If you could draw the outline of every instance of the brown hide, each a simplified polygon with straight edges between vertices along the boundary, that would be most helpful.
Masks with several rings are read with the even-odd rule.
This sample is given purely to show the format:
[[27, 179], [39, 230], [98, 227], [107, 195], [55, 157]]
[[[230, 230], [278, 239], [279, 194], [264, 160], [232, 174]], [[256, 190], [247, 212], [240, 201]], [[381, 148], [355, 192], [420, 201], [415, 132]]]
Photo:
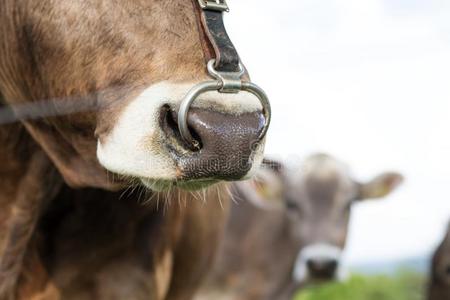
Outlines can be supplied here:
[[433, 257], [432, 261], [431, 278], [429, 288], [428, 300], [450, 300], [450, 225], [446, 236], [436, 251]]
[[200, 81], [207, 77], [203, 53], [199, 37], [199, 32], [192, 2], [178, 0], [160, 1], [152, 0], [120, 1], [98, 0], [74, 1], [44, 0], [40, 1], [28, 0], [3, 0], [0, 9], [0, 89], [6, 103], [12, 105], [40, 101], [53, 101], [47, 109], [57, 114], [59, 110], [56, 104], [69, 99], [73, 102], [74, 107], [88, 103], [95, 112], [70, 114], [66, 116], [50, 117], [37, 121], [24, 123], [27, 130], [33, 138], [44, 150], [70, 185], [109, 188], [117, 187], [98, 162], [96, 156], [97, 138], [101, 140], [110, 132], [123, 108], [143, 90], [152, 84], [170, 79], [171, 82], [185, 82]]
[[[39, 207], [45, 197], [32, 187], [47, 186], [50, 177], [41, 175], [45, 179], [42, 186], [34, 177], [34, 183], [27, 177], [28, 190], [36, 194], [36, 208], [31, 209], [33, 197], [19, 198], [12, 209], [20, 210], [17, 214], [20, 218], [12, 216], [8, 223], [11, 228], [5, 242], [7, 246], [2, 255], [1, 282], [2, 294], [0, 299], [41, 299], [45, 300], [62, 299], [92, 300], [103, 299], [188, 299], [194, 294], [204, 275], [210, 266], [220, 237], [226, 211], [217, 200], [218, 194], [225, 194], [221, 187], [211, 188], [203, 196], [212, 201], [204, 202], [196, 195], [175, 191], [169, 194], [154, 195], [150, 203], [139, 202], [142, 191], [124, 194], [92, 189], [73, 190], [66, 185], [62, 188], [40, 219], [37, 232], [33, 234], [34, 225], [40, 212]], [[32, 233], [31, 241], [27, 247], [21, 243], [27, 243]], [[22, 199], [27, 200], [24, 208]]]
[[[140, 191], [127, 195], [90, 189], [73, 191], [66, 187], [55, 200], [55, 204], [42, 219], [39, 232], [43, 232], [40, 250], [46, 269], [50, 272], [52, 281], [61, 295], [61, 299], [189, 299], [199, 284], [212, 259], [222, 226], [224, 211], [217, 200], [204, 203], [190, 194], [175, 191], [169, 194], [156, 195], [150, 203], [144, 204], [136, 201]], [[218, 190], [213, 188], [204, 195], [211, 200], [216, 197]]]
[[[43, 210], [57, 191], [62, 180], [45, 154], [37, 148], [35, 144], [29, 140], [28, 136], [20, 126], [0, 129], [0, 156], [3, 160], [0, 169], [1, 178], [0, 185], [0, 203], [1, 207], [0, 220], [0, 299], [16, 299], [16, 284], [24, 279], [19, 274], [28, 272], [24, 264], [34, 260], [35, 255], [31, 240], [34, 233], [34, 229]], [[42, 272], [40, 277], [45, 279], [46, 274]], [[37, 267], [40, 263], [35, 263]]]
[[204, 194], [209, 203], [203, 204], [198, 195], [175, 191], [161, 197], [159, 207], [153, 202], [141, 204], [139, 193], [132, 192], [121, 199], [118, 189], [124, 187], [124, 182], [108, 175], [96, 159], [96, 143], [109, 133], [120, 111], [137, 93], [156, 82], [169, 79], [174, 82], [196, 81], [206, 78], [204, 61], [192, 1], [171, 0], [167, 1], [148, 0], [124, 1], [95, 0], [77, 1], [41, 0], [2, 0], [0, 7], [0, 87], [2, 102], [13, 105], [49, 100], [56, 105], [47, 107], [51, 113], [58, 114], [57, 102], [69, 99], [91, 104], [96, 113], [77, 113], [0, 127], [0, 300], [113, 299], [189, 299], [199, 284], [212, 259], [221, 230], [226, 210], [215, 199], [225, 191], [213, 187]]

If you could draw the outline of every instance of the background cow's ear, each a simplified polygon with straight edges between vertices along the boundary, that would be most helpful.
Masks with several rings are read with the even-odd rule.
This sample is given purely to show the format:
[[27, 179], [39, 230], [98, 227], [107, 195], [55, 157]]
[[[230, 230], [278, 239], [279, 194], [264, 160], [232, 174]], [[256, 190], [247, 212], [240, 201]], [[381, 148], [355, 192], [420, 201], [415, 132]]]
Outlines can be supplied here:
[[279, 173], [272, 169], [263, 166], [257, 173], [253, 179], [235, 183], [236, 188], [239, 190], [245, 200], [250, 202], [257, 207], [268, 210], [281, 209], [284, 207], [283, 198], [283, 192], [284, 188], [282, 179]]
[[379, 175], [370, 181], [359, 186], [358, 199], [361, 200], [379, 198], [385, 197], [392, 192], [404, 181], [404, 177], [401, 174], [393, 172], [386, 172]]

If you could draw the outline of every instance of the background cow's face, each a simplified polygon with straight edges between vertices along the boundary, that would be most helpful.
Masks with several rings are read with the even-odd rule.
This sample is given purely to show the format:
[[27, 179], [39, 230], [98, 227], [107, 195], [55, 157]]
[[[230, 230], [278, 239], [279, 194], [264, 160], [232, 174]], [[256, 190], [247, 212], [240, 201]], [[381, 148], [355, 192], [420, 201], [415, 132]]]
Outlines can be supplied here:
[[37, 1], [20, 1], [6, 0], [5, 7], [14, 11], [14, 19], [4, 21], [8, 26], [0, 26], [2, 36], [8, 36], [10, 51], [0, 54], [0, 89], [9, 104], [45, 100], [71, 100], [76, 107], [94, 102], [96, 110], [90, 113], [83, 112], [61, 117], [26, 123], [27, 129], [46, 151], [69, 183], [76, 186], [110, 186], [103, 168], [127, 178], [138, 179], [151, 188], [161, 189], [176, 183], [187, 188], [207, 185], [218, 180], [236, 180], [248, 176], [261, 160], [262, 147], [255, 147], [256, 140], [264, 124], [259, 101], [250, 93], [229, 94], [207, 93], [195, 101], [188, 116], [188, 122], [193, 134], [202, 144], [201, 151], [193, 151], [182, 142], [178, 130], [176, 113], [182, 99], [193, 85], [208, 79], [202, 44], [203, 35], [198, 28], [193, 2], [188, 0], [126, 0], [120, 1], [102, 0], [68, 1], [45, 0]]
[[346, 242], [350, 212], [352, 204], [359, 200], [384, 197], [396, 188], [403, 180], [402, 175], [395, 173], [383, 173], [368, 183], [362, 184], [354, 181], [345, 165], [331, 157], [323, 154], [319, 154], [310, 157], [306, 160], [300, 169], [292, 170], [283, 169], [277, 164], [264, 169], [259, 173], [254, 188], [257, 192], [257, 196], [252, 199], [267, 209], [284, 209], [292, 239], [298, 242], [300, 249], [294, 270], [295, 279], [302, 282], [308, 280], [327, 280], [337, 278], [342, 274], [340, 261], [342, 252]]

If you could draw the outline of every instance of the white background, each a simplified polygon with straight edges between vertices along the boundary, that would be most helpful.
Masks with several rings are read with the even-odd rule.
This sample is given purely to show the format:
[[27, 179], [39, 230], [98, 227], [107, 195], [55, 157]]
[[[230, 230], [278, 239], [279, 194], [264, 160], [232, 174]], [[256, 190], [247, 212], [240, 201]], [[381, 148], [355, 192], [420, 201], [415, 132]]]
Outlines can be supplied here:
[[268, 137], [267, 154], [287, 160], [300, 159], [314, 151], [325, 151], [348, 163], [357, 179], [366, 180], [385, 170], [399, 170], [408, 180], [396, 193], [382, 201], [365, 202], [353, 210], [347, 256], [350, 263], [402, 259], [430, 253], [442, 237], [450, 215], [450, 1], [446, 0], [261, 0], [228, 0], [232, 12], [226, 16], [226, 25], [254, 81], [266, 89], [271, 98], [273, 109], [273, 123]]

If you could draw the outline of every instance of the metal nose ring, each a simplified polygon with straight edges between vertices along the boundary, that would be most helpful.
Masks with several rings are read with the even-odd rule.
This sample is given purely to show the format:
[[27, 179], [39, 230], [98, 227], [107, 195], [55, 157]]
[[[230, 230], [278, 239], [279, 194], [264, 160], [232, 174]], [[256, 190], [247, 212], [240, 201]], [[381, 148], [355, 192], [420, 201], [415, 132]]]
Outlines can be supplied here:
[[241, 91], [246, 91], [251, 93], [258, 98], [262, 106], [262, 111], [265, 118], [265, 122], [264, 127], [259, 136], [258, 141], [262, 140], [265, 136], [268, 130], [271, 120], [271, 107], [266, 93], [257, 85], [251, 82], [242, 81], [241, 77], [246, 72], [241, 63], [239, 72], [218, 72], [214, 67], [215, 59], [213, 59], [208, 62], [207, 67], [209, 74], [216, 80], [202, 82], [193, 87], [184, 98], [180, 105], [178, 116], [178, 125], [181, 136], [185, 142], [196, 150], [200, 150], [200, 143], [192, 135], [188, 127], [187, 118], [190, 107], [195, 100], [202, 94], [211, 91], [217, 91], [220, 93], [237, 93]]

